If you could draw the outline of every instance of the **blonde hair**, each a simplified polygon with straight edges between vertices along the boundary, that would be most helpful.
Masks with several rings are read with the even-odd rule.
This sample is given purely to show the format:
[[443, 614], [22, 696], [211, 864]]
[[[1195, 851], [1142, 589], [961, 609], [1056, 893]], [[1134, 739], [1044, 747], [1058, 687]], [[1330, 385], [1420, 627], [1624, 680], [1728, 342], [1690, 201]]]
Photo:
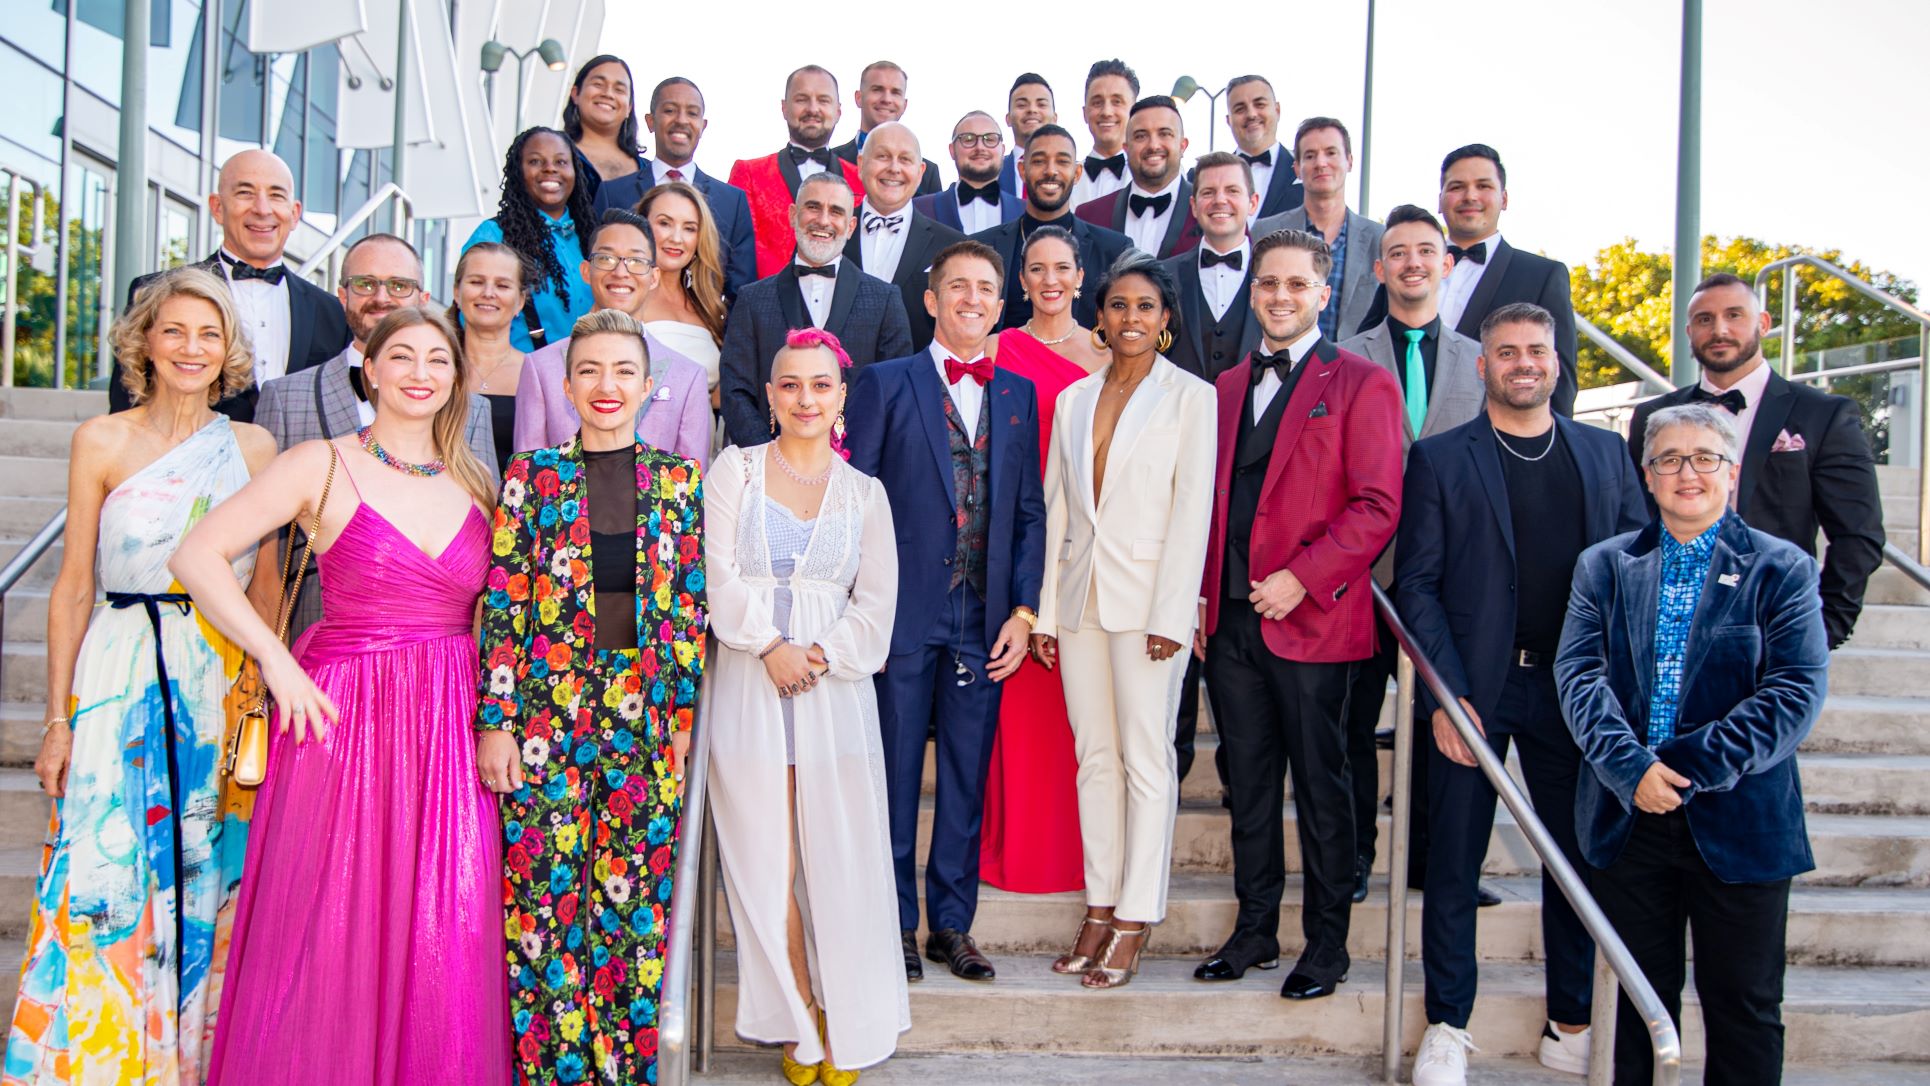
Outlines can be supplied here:
[[609, 334], [627, 335], [637, 339], [646, 368], [650, 365], [649, 347], [641, 324], [628, 314], [620, 310], [603, 309], [593, 311], [576, 320], [572, 328], [565, 354], [566, 370], [570, 356], [574, 354], [578, 340], [591, 336]]
[[481, 504], [492, 507], [497, 498], [497, 482], [493, 465], [485, 465], [469, 445], [465, 436], [471, 407], [470, 395], [466, 393], [468, 362], [462, 348], [460, 335], [444, 314], [406, 305], [385, 317], [370, 334], [365, 355], [365, 367], [373, 367], [386, 343], [398, 333], [409, 328], [427, 325], [435, 329], [447, 342], [455, 368], [450, 397], [432, 419], [432, 434], [437, 453], [460, 484]]
[[148, 354], [147, 339], [164, 304], [179, 296], [199, 298], [216, 307], [224, 341], [224, 358], [217, 378], [208, 388], [208, 402], [211, 406], [250, 387], [254, 382], [255, 357], [251, 340], [237, 318], [228, 286], [219, 275], [198, 267], [186, 266], [162, 272], [138, 291], [131, 306], [112, 326], [109, 339], [120, 367], [120, 379], [135, 404], [146, 403], [153, 390], [153, 363]]
[[[665, 195], [674, 194], [684, 197], [693, 205], [699, 225], [696, 250], [684, 272], [680, 286], [714, 341], [721, 345], [727, 316], [723, 294], [724, 278], [724, 262], [721, 243], [714, 219], [702, 193], [690, 184], [680, 181], [665, 181], [654, 186], [639, 200], [635, 213], [648, 220], [651, 206]], [[651, 236], [653, 254], [656, 249], [653, 226]]]

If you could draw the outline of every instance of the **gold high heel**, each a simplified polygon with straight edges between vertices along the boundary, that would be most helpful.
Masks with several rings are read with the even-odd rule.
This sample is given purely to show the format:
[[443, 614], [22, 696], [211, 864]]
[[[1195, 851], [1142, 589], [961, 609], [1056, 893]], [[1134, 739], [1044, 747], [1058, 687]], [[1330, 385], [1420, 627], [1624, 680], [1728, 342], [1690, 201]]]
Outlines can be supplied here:
[[[1144, 949], [1150, 940], [1150, 925], [1144, 924], [1135, 929], [1125, 929], [1115, 926], [1104, 949], [1093, 966], [1082, 976], [1082, 986], [1094, 989], [1109, 989], [1124, 986], [1136, 975]], [[1129, 965], [1125, 969], [1112, 968], [1102, 964], [1112, 959], [1113, 952], [1122, 936], [1141, 935], [1140, 943], [1133, 952]]]
[[1086, 915], [1082, 917], [1080, 929], [1076, 935], [1073, 950], [1055, 960], [1051, 967], [1053, 972], [1063, 975], [1081, 974], [1091, 967], [1093, 961], [1092, 956], [1077, 954], [1077, 945], [1088, 925], [1108, 926], [1111, 921]]
[[823, 1009], [819, 1008], [819, 1028], [820, 1036], [826, 1055], [817, 1068], [818, 1081], [830, 1086], [851, 1086], [860, 1079], [861, 1072], [857, 1070], [846, 1070], [835, 1067], [829, 1057], [829, 1052], [827, 1022]]

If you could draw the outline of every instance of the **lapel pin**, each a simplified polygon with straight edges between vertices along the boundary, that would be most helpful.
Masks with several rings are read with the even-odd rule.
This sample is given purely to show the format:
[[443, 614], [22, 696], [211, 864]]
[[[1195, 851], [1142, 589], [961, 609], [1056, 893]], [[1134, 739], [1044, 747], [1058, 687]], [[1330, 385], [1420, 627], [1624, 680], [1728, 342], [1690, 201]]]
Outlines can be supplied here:
[[1739, 583], [1739, 574], [1733, 573], [1719, 575], [1717, 579], [1719, 584], [1725, 587], [1736, 587]]

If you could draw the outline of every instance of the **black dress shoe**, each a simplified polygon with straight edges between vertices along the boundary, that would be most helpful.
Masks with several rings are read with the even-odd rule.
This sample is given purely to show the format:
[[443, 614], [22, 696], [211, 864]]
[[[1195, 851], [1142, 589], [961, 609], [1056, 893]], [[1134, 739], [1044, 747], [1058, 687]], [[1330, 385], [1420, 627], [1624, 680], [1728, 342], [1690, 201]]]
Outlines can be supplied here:
[[1280, 993], [1283, 998], [1294, 1000], [1308, 1000], [1325, 997], [1333, 994], [1339, 984], [1348, 978], [1344, 975], [1332, 981], [1320, 981], [1300, 972], [1296, 971], [1289, 974], [1284, 983]]
[[1270, 948], [1257, 936], [1243, 936], [1236, 933], [1222, 948], [1199, 965], [1194, 972], [1195, 979], [1206, 981], [1229, 981], [1241, 979], [1249, 968], [1272, 970], [1279, 966], [1277, 943]]
[[919, 981], [923, 979], [923, 970], [915, 930], [901, 931], [901, 941], [905, 971], [908, 981]]
[[1482, 908], [1496, 906], [1502, 903], [1502, 897], [1484, 881], [1477, 883], [1476, 898], [1477, 906]]
[[935, 963], [946, 964], [954, 975], [962, 979], [977, 981], [989, 981], [996, 977], [995, 968], [976, 946], [971, 934], [952, 929], [943, 929], [931, 933], [925, 945], [925, 956]]
[[1369, 880], [1372, 862], [1365, 858], [1357, 858], [1356, 869], [1356, 877], [1351, 899], [1356, 904], [1364, 902], [1369, 895]]

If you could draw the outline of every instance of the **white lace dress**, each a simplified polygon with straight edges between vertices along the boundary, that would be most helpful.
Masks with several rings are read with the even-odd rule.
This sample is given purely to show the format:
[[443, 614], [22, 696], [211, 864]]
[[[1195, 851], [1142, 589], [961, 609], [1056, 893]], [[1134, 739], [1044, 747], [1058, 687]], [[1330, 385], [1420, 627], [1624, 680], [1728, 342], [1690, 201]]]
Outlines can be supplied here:
[[[823, 1056], [813, 1020], [795, 989], [787, 951], [786, 918], [793, 885], [787, 874], [793, 837], [798, 851], [797, 889], [816, 999], [828, 1012], [831, 1047], [840, 1068], [859, 1069], [889, 1058], [910, 1019], [897, 922], [881, 741], [873, 679], [888, 657], [897, 582], [895, 534], [883, 485], [836, 459], [822, 508], [788, 578], [777, 577], [766, 529], [765, 448], [722, 450], [705, 478], [705, 539], [712, 649], [705, 685], [706, 715], [700, 741], [709, 743], [712, 803], [737, 950], [739, 1036], [762, 1043], [797, 1042], [797, 1060], [812, 1064]], [[781, 634], [800, 646], [821, 645], [832, 672], [811, 691], [790, 700], [797, 823], [786, 805], [787, 746], [784, 707], [756, 654]], [[775, 621], [779, 585], [792, 595], [785, 627]]]

